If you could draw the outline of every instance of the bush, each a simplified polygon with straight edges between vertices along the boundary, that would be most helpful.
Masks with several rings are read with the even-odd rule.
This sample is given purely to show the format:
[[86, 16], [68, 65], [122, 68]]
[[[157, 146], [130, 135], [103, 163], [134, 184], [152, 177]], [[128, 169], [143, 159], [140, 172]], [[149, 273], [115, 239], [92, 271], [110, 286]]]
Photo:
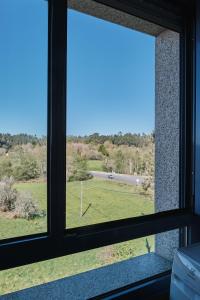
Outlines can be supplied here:
[[40, 169], [35, 159], [31, 157], [22, 157], [20, 163], [20, 165], [16, 166], [13, 171], [13, 174], [16, 180], [25, 180], [35, 179], [39, 177], [40, 175]]
[[129, 245], [127, 244], [129, 243], [125, 243], [121, 245], [116, 249], [115, 257], [116, 256], [118, 258], [123, 259], [129, 257], [134, 257], [135, 255], [134, 249]]
[[8, 159], [4, 157], [2, 159], [1, 157], [0, 166], [0, 179], [4, 178], [5, 176], [7, 177], [11, 177], [13, 174], [12, 162]]
[[17, 190], [13, 188], [14, 181], [12, 177], [10, 178], [4, 177], [0, 182], [0, 210], [5, 212], [12, 211], [15, 209], [15, 203], [17, 199], [18, 194]]
[[41, 215], [39, 211], [38, 206], [36, 202], [33, 198], [31, 194], [26, 192], [19, 192], [14, 188], [13, 187], [14, 183], [14, 179], [12, 177], [10, 178], [5, 177], [0, 182], [0, 210], [4, 212], [12, 212], [13, 216], [21, 218], [30, 219]]
[[148, 176], [150, 177], [145, 178], [143, 182], [142, 183], [142, 187], [145, 193], [148, 193], [151, 188], [153, 183], [151, 182], [153, 181], [152, 177]]
[[27, 192], [20, 192], [15, 203], [15, 213], [16, 217], [28, 219], [28, 220], [38, 216], [40, 215], [38, 206], [36, 202], [33, 198], [31, 194]]

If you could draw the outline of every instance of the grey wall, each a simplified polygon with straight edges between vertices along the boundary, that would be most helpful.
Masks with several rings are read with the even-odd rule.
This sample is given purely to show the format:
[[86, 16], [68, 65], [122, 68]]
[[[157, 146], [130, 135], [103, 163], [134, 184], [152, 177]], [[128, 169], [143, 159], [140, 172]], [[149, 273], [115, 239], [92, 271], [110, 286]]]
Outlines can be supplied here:
[[[165, 31], [158, 35], [156, 39], [156, 52], [155, 56], [156, 66], [156, 81], [155, 91], [156, 95], [155, 106], [155, 211], [157, 212], [179, 208], [179, 100], [180, 96], [179, 61], [179, 34], [166, 29]], [[172, 259], [173, 255], [173, 250], [178, 247], [178, 230], [160, 234], [156, 235], [156, 252], [166, 258]]]
[[85, 13], [98, 18], [130, 28], [131, 28], [138, 31], [147, 33], [151, 35], [156, 36], [164, 30], [164, 28], [160, 26], [147, 21], [142, 19], [117, 10], [99, 3], [92, 0], [68, 0], [68, 8], [71, 8], [80, 12]]

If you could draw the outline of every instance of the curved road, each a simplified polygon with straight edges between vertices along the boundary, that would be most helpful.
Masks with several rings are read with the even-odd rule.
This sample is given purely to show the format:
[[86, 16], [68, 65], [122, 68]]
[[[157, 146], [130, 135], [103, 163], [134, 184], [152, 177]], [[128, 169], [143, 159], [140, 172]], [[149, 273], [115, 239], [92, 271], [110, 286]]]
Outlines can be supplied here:
[[96, 171], [90, 171], [90, 175], [91, 174], [95, 177], [101, 178], [109, 180], [113, 180], [127, 183], [132, 184], [140, 184], [144, 181], [145, 177], [141, 176], [128, 175], [126, 174], [111, 173]]

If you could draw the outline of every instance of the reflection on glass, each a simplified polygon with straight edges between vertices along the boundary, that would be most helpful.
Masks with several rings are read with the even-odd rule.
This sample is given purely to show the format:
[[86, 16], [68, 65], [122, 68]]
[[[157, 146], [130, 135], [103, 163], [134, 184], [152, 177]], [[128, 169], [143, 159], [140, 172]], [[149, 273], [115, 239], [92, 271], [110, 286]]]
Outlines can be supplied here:
[[47, 15], [47, 2], [39, 0], [0, 0], [0, 36], [1, 40], [0, 55], [0, 128], [0, 239], [15, 237], [46, 231], [46, 196], [46, 171], [47, 167], [46, 156], [47, 152], [46, 148], [47, 98], [47, 40], [48, 36]]

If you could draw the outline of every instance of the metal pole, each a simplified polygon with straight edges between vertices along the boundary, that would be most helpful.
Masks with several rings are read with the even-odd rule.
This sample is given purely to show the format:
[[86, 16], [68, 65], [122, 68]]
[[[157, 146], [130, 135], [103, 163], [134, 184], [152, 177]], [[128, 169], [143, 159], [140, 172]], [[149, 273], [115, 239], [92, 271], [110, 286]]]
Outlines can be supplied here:
[[80, 217], [82, 217], [83, 203], [83, 183], [81, 180], [81, 184], [80, 197]]

